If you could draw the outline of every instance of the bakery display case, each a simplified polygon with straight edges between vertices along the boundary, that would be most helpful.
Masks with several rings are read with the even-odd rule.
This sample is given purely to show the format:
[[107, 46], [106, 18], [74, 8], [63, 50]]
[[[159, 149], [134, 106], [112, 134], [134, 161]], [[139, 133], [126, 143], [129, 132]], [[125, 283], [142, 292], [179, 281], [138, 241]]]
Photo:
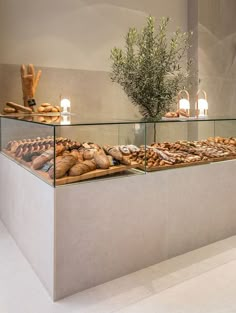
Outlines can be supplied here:
[[[194, 118], [184, 119], [169, 119], [165, 118], [157, 123], [148, 123], [146, 131], [146, 141], [147, 145], [145, 158], [146, 162], [145, 171], [154, 171], [172, 168], [185, 167], [185, 166], [205, 164], [213, 162], [222, 161], [236, 158], [236, 120], [233, 118], [206, 118], [198, 119]], [[143, 162], [137, 157], [138, 162]]]
[[[169, 258], [210, 243], [234, 235], [236, 225], [235, 210], [231, 198], [235, 188], [235, 175], [236, 119], [194, 119], [162, 120], [155, 123], [139, 121], [83, 121], [73, 115], [55, 119], [46, 115], [25, 117], [0, 117], [1, 127], [0, 179], [1, 217], [52, 298], [57, 300], [138, 270]], [[202, 201], [195, 201], [196, 197]]]
[[76, 115], [58, 116], [36, 116], [1, 117], [1, 152], [35, 175], [42, 179], [51, 185], [56, 186], [105, 178], [111, 178], [137, 174], [153, 171], [204, 164], [236, 158], [236, 119], [232, 118], [182, 119], [169, 119], [165, 118], [156, 122], [130, 121], [83, 120]]
[[13, 117], [1, 116], [1, 152], [11, 159], [51, 185], [55, 186], [103, 178], [110, 178], [144, 173], [138, 167], [138, 163], [130, 157], [140, 149], [139, 146], [145, 146], [145, 123], [128, 121], [83, 121], [75, 116], [60, 116], [60, 119], [49, 116], [43, 116], [43, 121], [41, 116], [17, 116]]

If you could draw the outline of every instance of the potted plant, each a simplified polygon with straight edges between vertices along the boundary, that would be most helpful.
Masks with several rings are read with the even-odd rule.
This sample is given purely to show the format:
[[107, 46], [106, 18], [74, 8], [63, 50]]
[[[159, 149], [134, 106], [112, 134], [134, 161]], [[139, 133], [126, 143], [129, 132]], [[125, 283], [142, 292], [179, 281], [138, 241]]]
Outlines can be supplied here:
[[138, 106], [140, 113], [145, 119], [154, 121], [162, 117], [166, 112], [170, 111], [174, 103], [178, 92], [186, 86], [186, 82], [189, 75], [189, 64], [186, 60], [187, 51], [190, 46], [189, 43], [190, 33], [186, 32], [181, 32], [179, 29], [168, 39], [167, 29], [170, 19], [165, 17], [161, 19], [159, 26], [156, 30], [154, 17], [148, 16], [146, 25], [140, 32], [135, 28], [130, 28], [125, 38], [125, 49], [114, 47], [111, 52], [112, 68], [111, 77], [112, 81], [119, 83], [127, 95], [134, 105]]

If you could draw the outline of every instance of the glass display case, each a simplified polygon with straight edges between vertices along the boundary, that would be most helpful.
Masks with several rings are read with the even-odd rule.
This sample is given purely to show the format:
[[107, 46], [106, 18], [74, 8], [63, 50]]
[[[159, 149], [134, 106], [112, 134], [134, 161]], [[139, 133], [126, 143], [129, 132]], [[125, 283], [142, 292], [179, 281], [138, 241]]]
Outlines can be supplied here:
[[53, 186], [63, 185], [72, 183], [89, 181], [104, 178], [112, 178], [130, 175], [145, 173], [139, 169], [136, 161], [131, 159], [132, 154], [139, 151], [139, 146], [146, 146], [145, 137], [145, 123], [133, 121], [84, 121], [73, 115], [61, 116], [28, 116], [17, 116], [13, 117], [5, 116], [1, 116], [1, 153]]
[[198, 119], [194, 118], [182, 119], [163, 119], [155, 122], [118, 120], [114, 121], [94, 120], [84, 121], [76, 115], [58, 116], [1, 116], [1, 153], [53, 186], [89, 181], [104, 178], [111, 178], [145, 173], [145, 172], [196, 165], [205, 164], [212, 162], [227, 160], [236, 158], [236, 118], [210, 118]]
[[179, 118], [175, 119], [165, 118], [155, 123], [147, 123], [146, 128], [146, 156], [145, 171], [153, 171], [171, 168], [183, 167], [193, 165], [197, 165], [232, 159], [236, 158], [236, 119], [231, 117], [227, 118], [227, 117], [221, 118]]

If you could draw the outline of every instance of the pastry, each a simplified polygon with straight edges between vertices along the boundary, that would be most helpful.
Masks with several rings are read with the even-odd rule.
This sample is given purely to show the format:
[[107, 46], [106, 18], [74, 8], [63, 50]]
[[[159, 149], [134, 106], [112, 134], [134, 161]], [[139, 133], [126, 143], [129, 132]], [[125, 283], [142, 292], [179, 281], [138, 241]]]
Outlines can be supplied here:
[[139, 152], [140, 150], [141, 149], [134, 145], [129, 145], [127, 146], [129, 150], [133, 153], [135, 152]]
[[189, 117], [189, 112], [188, 114], [187, 110], [183, 109], [180, 109], [177, 111], [180, 117], [182, 116], [185, 117]]
[[167, 112], [165, 115], [166, 118], [174, 118], [179, 117], [179, 115], [178, 111], [176, 112]]

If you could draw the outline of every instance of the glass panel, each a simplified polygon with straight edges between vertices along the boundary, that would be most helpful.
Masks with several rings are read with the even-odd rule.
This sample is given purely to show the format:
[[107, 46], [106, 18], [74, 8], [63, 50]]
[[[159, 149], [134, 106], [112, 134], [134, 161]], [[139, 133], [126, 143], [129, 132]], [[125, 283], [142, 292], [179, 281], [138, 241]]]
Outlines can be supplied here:
[[[72, 114], [68, 116], [67, 115], [63, 116], [63, 115], [59, 116], [55, 115], [45, 115], [35, 114], [30, 116], [28, 115], [24, 116], [22, 115], [18, 116], [13, 116], [10, 118], [17, 119], [26, 121], [30, 121], [41, 124], [44, 123], [47, 125], [69, 125], [67, 126], [93, 125], [128, 124], [142, 123], [153, 124], [154, 121], [144, 121], [143, 119], [111, 119], [99, 117], [85, 118], [81, 117], [80, 115]], [[166, 124], [164, 123], [173, 124], [182, 123], [186, 124], [187, 123], [191, 123], [195, 121], [204, 123], [205, 122], [218, 120], [219, 121], [223, 121], [236, 120], [236, 116], [234, 117], [215, 117], [197, 118], [193, 117], [187, 118], [163, 118], [160, 120], [155, 121], [158, 124]]]
[[224, 121], [215, 121], [215, 136], [222, 137], [236, 137], [236, 120], [231, 120], [227, 121], [228, 120]]
[[[147, 166], [146, 170], [150, 171], [194, 165], [231, 159], [236, 157], [236, 140], [228, 140], [229, 137], [236, 136], [236, 120], [227, 119], [229, 120], [195, 120], [178, 123], [172, 122], [147, 124], [147, 133], [146, 137], [147, 147], [147, 154], [146, 158]], [[226, 137], [224, 138], [214, 138], [217, 136]]]
[[57, 149], [62, 149], [56, 159], [55, 171], [56, 183], [57, 186], [71, 183], [91, 181], [95, 179], [99, 180], [103, 178], [112, 178], [144, 173], [144, 172], [137, 169], [138, 162], [136, 162], [135, 153], [138, 149], [138, 145], [145, 145], [145, 124], [109, 124], [105, 125], [64, 126], [56, 127]]
[[48, 175], [48, 171], [54, 160], [54, 127], [41, 124], [31, 123], [27, 123], [24, 121], [6, 118], [1, 118], [1, 153], [18, 163], [18, 164], [45, 181], [51, 185], [55, 185], [53, 181]]

